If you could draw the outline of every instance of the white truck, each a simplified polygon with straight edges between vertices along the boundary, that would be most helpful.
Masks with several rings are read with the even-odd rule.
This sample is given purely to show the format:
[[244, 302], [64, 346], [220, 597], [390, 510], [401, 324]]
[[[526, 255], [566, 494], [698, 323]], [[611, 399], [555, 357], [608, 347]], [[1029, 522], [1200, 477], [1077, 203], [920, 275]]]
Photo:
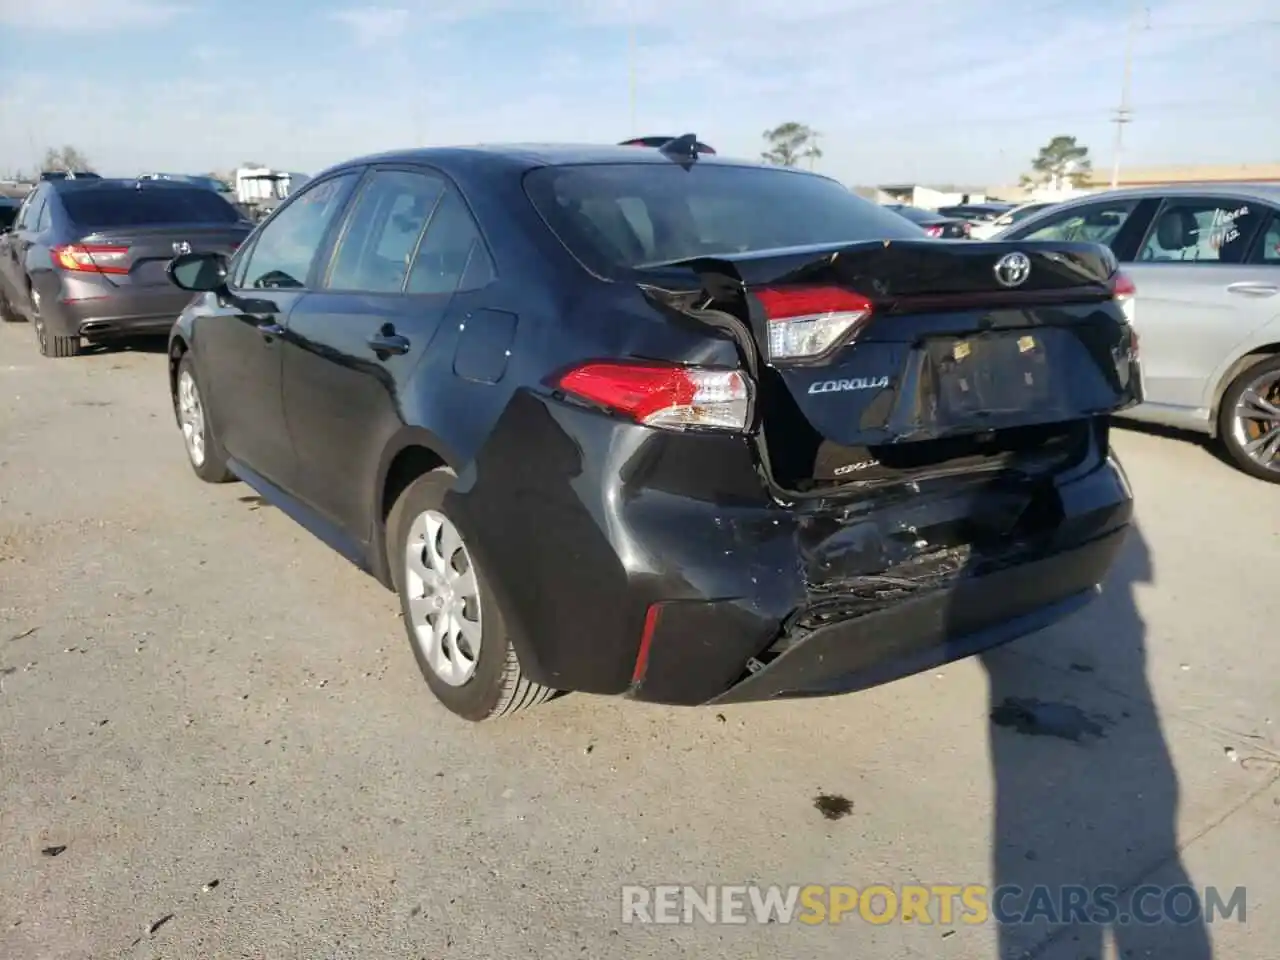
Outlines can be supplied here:
[[305, 173], [275, 170], [268, 167], [241, 167], [236, 170], [234, 188], [237, 201], [242, 208], [248, 211], [257, 219], [265, 217], [288, 196], [310, 179]]

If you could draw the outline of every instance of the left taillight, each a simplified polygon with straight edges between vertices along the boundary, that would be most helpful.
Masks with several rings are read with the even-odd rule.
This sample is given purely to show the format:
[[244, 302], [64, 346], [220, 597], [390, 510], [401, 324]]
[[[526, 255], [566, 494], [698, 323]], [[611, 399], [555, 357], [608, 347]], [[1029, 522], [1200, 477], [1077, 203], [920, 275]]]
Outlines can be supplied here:
[[577, 367], [559, 379], [557, 386], [567, 394], [600, 406], [644, 425], [677, 430], [691, 428], [744, 431], [750, 426], [751, 391], [748, 379], [742, 371], [655, 363], [592, 362]]
[[767, 319], [769, 360], [797, 360], [818, 358], [851, 339], [872, 314], [872, 303], [866, 296], [838, 287], [812, 287], [771, 288], [754, 291], [763, 308]]
[[1111, 286], [1113, 298], [1121, 307], [1127, 322], [1132, 325], [1136, 314], [1136, 286], [1132, 278], [1122, 271], [1118, 271], [1111, 277]]
[[129, 273], [129, 247], [124, 245], [80, 244], [70, 244], [52, 247], [50, 252], [53, 265], [57, 268], [72, 272], [112, 274], [121, 275]]

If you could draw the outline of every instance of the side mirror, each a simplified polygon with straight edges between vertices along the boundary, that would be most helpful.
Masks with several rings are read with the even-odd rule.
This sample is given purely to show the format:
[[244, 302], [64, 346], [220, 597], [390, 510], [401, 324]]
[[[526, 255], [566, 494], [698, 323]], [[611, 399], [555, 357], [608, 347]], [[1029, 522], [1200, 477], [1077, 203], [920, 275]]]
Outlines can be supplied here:
[[208, 292], [220, 290], [225, 288], [228, 275], [228, 260], [224, 255], [217, 253], [195, 252], [180, 255], [171, 260], [166, 267], [166, 273], [171, 282], [182, 289], [194, 292]]

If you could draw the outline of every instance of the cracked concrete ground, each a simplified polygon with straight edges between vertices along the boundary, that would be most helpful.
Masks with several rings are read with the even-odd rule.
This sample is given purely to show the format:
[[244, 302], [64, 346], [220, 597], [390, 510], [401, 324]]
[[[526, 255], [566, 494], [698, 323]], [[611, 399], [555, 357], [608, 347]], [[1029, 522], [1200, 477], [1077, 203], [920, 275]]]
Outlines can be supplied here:
[[[1140, 525], [1103, 597], [1068, 623], [985, 656], [862, 694], [819, 701], [686, 711], [571, 695], [512, 723], [464, 726], [435, 705], [417, 675], [390, 596], [241, 485], [205, 487], [191, 475], [169, 413], [161, 354], [117, 351], [57, 362], [39, 359], [26, 325], [0, 328], [0, 955], [7, 960], [70, 958], [378, 958], [531, 956], [757, 958], [1049, 957], [1271, 958], [1280, 939], [1280, 736], [1280, 589], [1280, 490], [1235, 473], [1192, 442], [1124, 430], [1115, 441], [1137, 492]], [[1247, 922], [1120, 929], [1114, 942], [1098, 928], [945, 924], [636, 927], [620, 923], [621, 884], [786, 883], [1190, 884], [1247, 889]], [[848, 814], [828, 820], [814, 805], [821, 793], [849, 800]], [[1035, 735], [1053, 715], [1079, 739]]]

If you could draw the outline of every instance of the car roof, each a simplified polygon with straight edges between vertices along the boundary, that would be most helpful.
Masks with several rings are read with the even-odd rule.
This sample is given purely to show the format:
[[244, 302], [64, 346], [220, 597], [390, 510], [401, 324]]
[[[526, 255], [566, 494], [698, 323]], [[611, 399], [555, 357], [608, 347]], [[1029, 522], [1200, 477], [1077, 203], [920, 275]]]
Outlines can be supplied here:
[[1063, 201], [1063, 206], [1103, 199], [1130, 197], [1136, 199], [1170, 196], [1228, 195], [1256, 199], [1261, 201], [1275, 203], [1280, 202], [1280, 183], [1221, 182], [1213, 181], [1120, 188], [1112, 190], [1101, 190]]
[[[436, 166], [446, 171], [456, 167], [479, 168], [488, 172], [523, 173], [537, 168], [577, 165], [636, 164], [669, 165], [676, 162], [657, 150], [647, 150], [625, 145], [512, 143], [414, 149], [389, 152], [355, 158], [329, 168], [324, 173], [375, 163], [421, 163]], [[731, 159], [718, 154], [699, 154], [695, 164], [785, 170], [799, 175], [823, 177], [819, 174], [793, 168], [784, 168], [753, 161]]]

